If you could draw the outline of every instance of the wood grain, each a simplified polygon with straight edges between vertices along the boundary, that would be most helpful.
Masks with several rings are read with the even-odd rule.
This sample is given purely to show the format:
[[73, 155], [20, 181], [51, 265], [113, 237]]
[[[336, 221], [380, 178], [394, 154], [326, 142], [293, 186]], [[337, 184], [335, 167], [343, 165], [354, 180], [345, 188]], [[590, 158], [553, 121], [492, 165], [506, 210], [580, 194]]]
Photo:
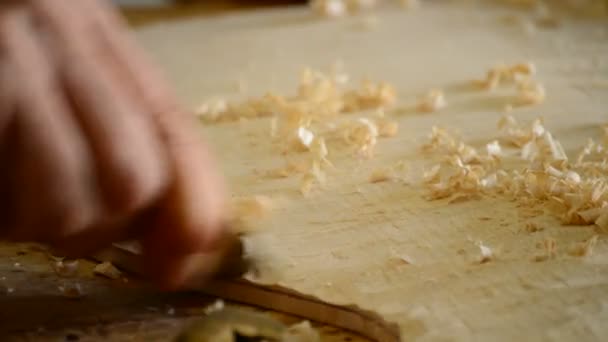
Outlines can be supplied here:
[[[380, 140], [375, 158], [361, 161], [339, 146], [329, 145], [330, 160], [337, 166], [325, 186], [304, 199], [298, 191], [300, 178], [268, 179], [263, 177], [264, 171], [284, 165], [285, 158], [269, 137], [269, 119], [206, 126], [202, 129], [221, 159], [235, 195], [267, 195], [280, 203], [269, 218], [254, 222], [256, 253], [274, 257], [266, 284], [278, 284], [335, 304], [354, 304], [381, 313], [387, 320], [399, 323], [404, 340], [436, 341], [441, 340], [601, 340], [608, 332], [604, 322], [608, 315], [608, 246], [601, 236], [593, 256], [581, 259], [568, 256], [568, 247], [595, 234], [593, 227], [563, 227], [550, 213], [529, 219], [517, 204], [499, 196], [451, 204], [444, 201], [428, 202], [419, 181], [423, 169], [433, 162], [419, 150], [434, 124], [458, 131], [466, 142], [480, 148], [497, 136], [496, 126], [505, 105], [513, 101], [513, 92], [507, 88], [488, 93], [470, 88], [470, 81], [484, 76], [486, 69], [499, 62], [533, 61], [538, 69], [537, 77], [547, 87], [547, 101], [540, 106], [515, 109], [511, 114], [524, 123], [542, 115], [548, 128], [570, 154], [574, 153], [589, 138], [602, 138], [599, 126], [606, 121], [607, 91], [597, 85], [608, 76], [608, 34], [604, 19], [584, 18], [574, 13], [561, 14], [558, 28], [530, 28], [534, 13], [482, 1], [444, 2], [428, 1], [416, 11], [405, 11], [389, 6], [374, 13], [332, 21], [315, 18], [304, 7], [161, 24], [141, 29], [138, 37], [169, 74], [184, 102], [193, 108], [209, 98], [243, 99], [270, 91], [293, 95], [300, 69], [306, 65], [327, 70], [336, 60], [342, 60], [353, 81], [367, 77], [395, 84], [400, 98], [398, 108], [388, 114], [400, 124], [398, 137]], [[408, 109], [430, 88], [443, 88], [449, 106], [435, 114], [419, 114]], [[404, 160], [410, 167], [403, 181], [369, 184], [367, 180], [372, 170]], [[543, 262], [533, 262], [537, 243], [548, 237], [557, 240], [557, 258]], [[496, 259], [480, 265], [479, 241], [496, 251]], [[528, 234], [523, 227], [533, 219], [546, 229]], [[373, 15], [378, 23], [370, 29], [363, 21]], [[246, 84], [245, 91], [238, 92], [237, 82]]]

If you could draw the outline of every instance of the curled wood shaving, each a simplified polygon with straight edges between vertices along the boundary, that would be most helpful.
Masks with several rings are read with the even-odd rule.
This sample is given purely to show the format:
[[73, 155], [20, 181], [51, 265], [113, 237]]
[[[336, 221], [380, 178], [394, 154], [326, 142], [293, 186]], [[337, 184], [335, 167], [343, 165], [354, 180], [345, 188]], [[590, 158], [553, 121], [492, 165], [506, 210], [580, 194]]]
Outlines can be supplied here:
[[502, 149], [499, 142], [496, 140], [492, 142], [491, 142], [486, 145], [487, 154], [490, 156], [495, 157], [500, 157], [502, 154]]
[[481, 242], [477, 244], [480, 250], [481, 257], [479, 261], [480, 264], [486, 263], [492, 261], [495, 257], [493, 252], [491, 248], [487, 246], [483, 245]]
[[285, 166], [270, 170], [266, 172], [266, 176], [273, 178], [286, 178], [290, 176], [290, 175], [304, 173], [309, 169], [309, 163], [302, 161], [296, 162], [290, 161], [285, 164]]
[[483, 89], [488, 90], [494, 90], [502, 83], [512, 83], [516, 80], [523, 78], [521, 77], [533, 76], [536, 72], [536, 68], [533, 63], [526, 62], [524, 63], [519, 63], [512, 65], [499, 64], [489, 69], [486, 74], [486, 78], [483, 80], [475, 80], [474, 84]]
[[608, 170], [608, 150], [602, 145], [589, 140], [572, 165], [562, 146], [544, 126], [541, 119], [534, 120], [530, 125], [521, 125], [511, 116], [505, 116], [499, 122], [498, 126], [501, 133], [500, 142], [509, 147], [518, 149], [520, 158], [524, 162], [508, 169], [502, 168], [498, 162], [506, 156], [500, 156], [498, 145], [494, 141], [486, 146], [488, 156], [481, 155], [472, 147], [465, 144], [449, 134], [446, 130], [434, 127], [429, 137], [429, 142], [422, 146], [426, 153], [433, 152], [444, 156], [444, 160], [427, 170], [424, 174], [425, 185], [430, 191], [429, 200], [454, 197], [454, 202], [461, 198], [474, 198], [473, 194], [493, 193], [506, 195], [517, 199], [520, 203], [530, 205], [546, 204], [566, 224], [588, 225], [595, 224], [602, 230], [608, 230], [608, 183], [605, 175]]
[[309, 149], [315, 137], [314, 133], [309, 130], [308, 128], [302, 126], [298, 128], [297, 133], [298, 142], [304, 147]]
[[555, 258], [557, 254], [557, 242], [552, 238], [546, 238], [541, 242], [539, 243], [539, 247], [543, 249], [543, 253], [539, 255], [535, 256], [534, 260], [538, 262], [542, 261], [546, 261], [546, 260]]
[[393, 106], [397, 100], [396, 92], [393, 86], [387, 83], [382, 82], [378, 83], [367, 80], [363, 81], [358, 89], [345, 92], [343, 96], [344, 106], [344, 112], [350, 112], [366, 110], [378, 108], [384, 108]]
[[446, 107], [447, 106], [447, 102], [444, 95], [442, 90], [437, 89], [433, 89], [428, 92], [424, 97], [420, 99], [417, 108], [419, 112], [429, 113], [437, 111]]
[[371, 183], [375, 183], [386, 182], [391, 180], [395, 178], [395, 173], [393, 169], [391, 168], [381, 168], [375, 170], [370, 174], [369, 181]]
[[542, 84], [538, 82], [533, 80], [526, 79], [518, 82], [518, 104], [523, 106], [528, 105], [536, 105], [541, 104], [545, 101], [546, 97], [546, 93], [545, 88]]
[[396, 121], [384, 120], [380, 120], [376, 121], [378, 129], [378, 133], [380, 137], [393, 137], [397, 135], [399, 129], [399, 125]]
[[120, 278], [122, 274], [112, 263], [108, 262], [104, 262], [96, 265], [93, 270], [93, 273], [102, 276], [106, 277], [110, 279], [118, 279]]
[[525, 226], [525, 230], [528, 232], [532, 233], [542, 231], [544, 230], [544, 227], [537, 223], [533, 222], [527, 222]]
[[309, 195], [315, 182], [315, 178], [312, 174], [308, 173], [302, 177], [300, 184], [300, 191], [302, 195], [307, 196]]
[[349, 146], [353, 146], [359, 156], [367, 158], [372, 158], [377, 141], [377, 138], [379, 134], [377, 125], [371, 120], [367, 118], [361, 118], [348, 122], [343, 128], [343, 139]]
[[577, 243], [570, 248], [569, 253], [571, 256], [580, 257], [586, 257], [590, 256], [593, 252], [593, 250], [597, 243], [599, 236], [595, 235], [583, 242]]
[[[481, 156], [473, 146], [467, 145], [455, 138], [446, 131], [437, 127], [433, 127], [428, 143], [423, 146], [423, 150], [441, 153], [444, 157], [443, 161], [435, 165], [423, 174], [423, 179], [429, 192], [428, 199], [435, 200], [450, 197], [454, 195], [460, 198], [459, 201], [477, 198], [477, 194], [496, 187], [498, 182], [498, 176], [494, 170], [497, 156], [493, 155]], [[495, 145], [491, 144], [490, 150], [495, 152]]]

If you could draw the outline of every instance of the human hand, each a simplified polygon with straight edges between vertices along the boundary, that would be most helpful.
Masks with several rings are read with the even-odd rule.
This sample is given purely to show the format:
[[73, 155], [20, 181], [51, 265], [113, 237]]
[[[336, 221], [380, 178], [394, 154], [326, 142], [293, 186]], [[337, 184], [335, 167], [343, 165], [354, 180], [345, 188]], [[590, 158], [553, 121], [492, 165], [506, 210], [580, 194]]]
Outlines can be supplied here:
[[133, 237], [142, 243], [151, 274], [163, 285], [174, 287], [184, 282], [192, 269], [192, 261], [213, 250], [224, 233], [225, 203], [223, 183], [207, 146], [203, 143], [193, 118], [180, 109], [173, 94], [156, 69], [132, 41], [125, 24], [106, 0], [24, 0], [3, 2], [0, 6], [0, 193], [0, 236], [8, 240], [43, 242], [70, 254], [83, 255], [118, 241]]

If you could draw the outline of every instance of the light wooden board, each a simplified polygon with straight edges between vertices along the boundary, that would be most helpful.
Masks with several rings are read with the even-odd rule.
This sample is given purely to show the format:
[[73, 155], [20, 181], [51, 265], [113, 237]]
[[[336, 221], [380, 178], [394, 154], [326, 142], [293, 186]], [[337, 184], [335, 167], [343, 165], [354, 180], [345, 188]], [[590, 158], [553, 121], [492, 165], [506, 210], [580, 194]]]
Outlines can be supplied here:
[[[505, 16], [527, 17], [526, 12], [483, 2], [428, 1], [418, 10], [381, 9], [373, 14], [378, 26], [371, 30], [365, 29], [366, 16], [328, 21], [313, 17], [306, 9], [297, 8], [156, 25], [139, 30], [139, 38], [168, 73], [188, 107], [213, 97], [243, 99], [235, 84], [244, 79], [248, 95], [256, 96], [270, 90], [283, 94], [293, 94], [300, 69], [305, 66], [324, 68], [341, 59], [353, 79], [388, 80], [397, 87], [401, 106], [411, 105], [419, 95], [434, 87], [444, 89], [449, 106], [440, 112], [426, 115], [412, 113], [390, 114], [401, 123], [398, 137], [379, 141], [375, 158], [361, 162], [344, 151], [330, 149], [331, 159], [337, 166], [324, 188], [304, 199], [299, 193], [299, 176], [277, 181], [265, 179], [258, 174], [283, 164], [280, 148], [269, 141], [269, 119], [206, 126], [203, 130], [220, 157], [234, 195], [262, 194], [275, 198], [280, 204], [268, 219], [256, 223], [258, 252], [272, 258], [273, 275], [263, 281], [276, 282], [335, 303], [356, 303], [400, 324], [405, 340], [511, 341], [516, 340], [603, 340], [608, 334], [608, 245], [602, 236], [593, 255], [583, 260], [567, 256], [567, 247], [594, 234], [593, 227], [563, 227], [550, 215], [535, 219], [548, 229], [534, 234], [523, 231], [527, 221], [515, 204], [498, 197], [455, 204], [425, 201], [423, 188], [415, 181], [428, 161], [418, 149], [434, 124], [458, 130], [467, 142], [479, 147], [496, 137], [496, 125], [504, 105], [512, 101], [508, 92], [486, 93], [469, 89], [468, 81], [484, 76], [486, 69], [498, 62], [534, 61], [549, 95], [544, 105], [514, 110], [513, 115], [524, 122], [542, 115], [548, 128], [571, 154], [590, 137], [598, 138], [608, 111], [608, 27], [605, 19], [564, 18], [558, 29], [539, 29], [531, 35], [521, 24], [505, 23]], [[400, 182], [368, 184], [367, 179], [372, 169], [404, 159], [411, 165], [410, 185]], [[557, 240], [558, 258], [538, 263], [530, 261], [538, 253], [535, 244], [548, 236]], [[478, 240], [500, 252], [496, 260], [479, 266]], [[413, 262], [407, 266], [394, 260], [403, 255]]]

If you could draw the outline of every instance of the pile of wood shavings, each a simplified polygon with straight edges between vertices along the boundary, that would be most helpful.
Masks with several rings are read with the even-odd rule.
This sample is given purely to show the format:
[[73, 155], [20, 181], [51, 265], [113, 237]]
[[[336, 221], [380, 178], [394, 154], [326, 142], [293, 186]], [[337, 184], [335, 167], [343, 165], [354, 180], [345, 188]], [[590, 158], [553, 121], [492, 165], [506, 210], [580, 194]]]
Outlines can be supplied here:
[[499, 64], [489, 69], [486, 74], [486, 78], [482, 80], [474, 80], [473, 84], [482, 89], [490, 91], [497, 89], [500, 85], [515, 85], [517, 92], [516, 100], [515, 104], [520, 106], [535, 105], [545, 102], [546, 94], [544, 86], [532, 77], [536, 74], [536, 68], [534, 64], [527, 62], [511, 65]]
[[[356, 88], [346, 89], [349, 77], [345, 73], [335, 70], [328, 75], [308, 68], [302, 71], [295, 96], [290, 97], [274, 94], [267, 94], [262, 97], [235, 104], [216, 101], [202, 105], [198, 113], [205, 122], [212, 123], [254, 118], [270, 117], [270, 139], [283, 149], [282, 154], [305, 153], [305, 162], [288, 162], [286, 166], [267, 172], [268, 177], [283, 178], [296, 174], [301, 174], [300, 191], [305, 196], [310, 194], [313, 189], [325, 183], [327, 171], [334, 168], [329, 158], [330, 148], [327, 143], [330, 139], [335, 143], [341, 142], [351, 148], [354, 156], [365, 159], [372, 158], [379, 138], [388, 138], [397, 135], [399, 127], [397, 122], [386, 117], [383, 109], [392, 107], [396, 103], [397, 97], [394, 87], [387, 83], [365, 80]], [[376, 111], [367, 117], [351, 117], [344, 114], [366, 111]]]
[[342, 85], [347, 82], [344, 74], [335, 73], [328, 75], [308, 68], [301, 71], [300, 82], [295, 95], [290, 97], [272, 93], [268, 93], [260, 98], [254, 98], [241, 103], [227, 103], [223, 100], [218, 99], [205, 103], [198, 108], [197, 115], [204, 121], [211, 122], [236, 121], [240, 119], [245, 119], [274, 116], [288, 124], [287, 128], [291, 126], [299, 126], [303, 123], [323, 121], [339, 114], [379, 108], [387, 108], [395, 104], [396, 94], [394, 87], [387, 83], [364, 80], [357, 89], [342, 89]]
[[[542, 120], [538, 119], [527, 125], [520, 125], [513, 117], [507, 116], [499, 121], [500, 139], [487, 145], [485, 154], [480, 153], [473, 147], [469, 146], [455, 138], [445, 130], [435, 127], [430, 135], [428, 143], [422, 149], [428, 153], [440, 153], [445, 159], [431, 168], [425, 174], [425, 183], [429, 193], [428, 199], [434, 200], [456, 196], [490, 193], [506, 195], [528, 203], [546, 206], [559, 216], [564, 224], [590, 225], [595, 224], [603, 229], [608, 229], [608, 179], [604, 176], [608, 161], [606, 146], [590, 140], [582, 149], [574, 162], [570, 162], [562, 146], [544, 126]], [[500, 167], [507, 159], [517, 166], [510, 168]], [[506, 154], [502, 152], [501, 143], [513, 153]]]

